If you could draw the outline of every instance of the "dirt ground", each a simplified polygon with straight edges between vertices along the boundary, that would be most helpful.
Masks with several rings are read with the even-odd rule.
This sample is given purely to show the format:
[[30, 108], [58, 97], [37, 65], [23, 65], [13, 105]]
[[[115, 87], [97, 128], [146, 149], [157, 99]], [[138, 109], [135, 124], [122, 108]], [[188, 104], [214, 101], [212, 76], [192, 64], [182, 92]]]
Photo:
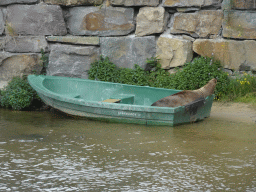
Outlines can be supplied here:
[[214, 102], [212, 107], [211, 114], [210, 116], [216, 118], [225, 119], [230, 121], [239, 122], [243, 122], [255, 124], [256, 127], [256, 106], [250, 105], [252, 104], [238, 103], [232, 103], [230, 102], [226, 103], [218, 102]]

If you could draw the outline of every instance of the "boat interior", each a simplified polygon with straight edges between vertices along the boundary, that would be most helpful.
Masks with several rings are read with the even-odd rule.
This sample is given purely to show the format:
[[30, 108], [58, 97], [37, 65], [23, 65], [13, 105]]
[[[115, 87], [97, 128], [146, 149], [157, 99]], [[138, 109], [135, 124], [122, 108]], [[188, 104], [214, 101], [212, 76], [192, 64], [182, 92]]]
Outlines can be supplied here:
[[180, 90], [164, 89], [160, 88], [156, 88], [145, 86], [138, 86], [122, 84], [99, 81], [80, 79], [70, 78], [62, 78], [56, 79], [56, 77], [52, 78], [48, 76], [43, 81], [43, 86], [50, 91], [56, 94], [69, 98], [77, 99], [81, 99], [87, 101], [108, 102], [112, 103], [123, 104], [144, 105], [149, 106], [156, 101], [164, 97], [180, 92]]

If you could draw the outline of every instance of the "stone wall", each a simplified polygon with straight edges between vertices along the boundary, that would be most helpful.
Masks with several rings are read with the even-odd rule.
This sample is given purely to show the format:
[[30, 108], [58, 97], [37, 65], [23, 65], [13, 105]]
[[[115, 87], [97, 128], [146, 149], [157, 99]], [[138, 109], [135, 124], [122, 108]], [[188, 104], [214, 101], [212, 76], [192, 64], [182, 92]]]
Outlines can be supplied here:
[[88, 78], [87, 72], [91, 63], [101, 55], [108, 56], [117, 66], [133, 68], [134, 63], [144, 67], [146, 58], [157, 56], [161, 59], [162, 67], [167, 70], [181, 66], [190, 61], [197, 55], [208, 56], [213, 56], [221, 61], [224, 67], [231, 71], [248, 70], [256, 72], [256, 0], [124, 0], [0, 0], [0, 82], [7, 82], [14, 76], [21, 76], [25, 74], [29, 74], [33, 71], [39, 71], [43, 68], [40, 59], [42, 49], [49, 54], [49, 62], [47, 74], [83, 78]]

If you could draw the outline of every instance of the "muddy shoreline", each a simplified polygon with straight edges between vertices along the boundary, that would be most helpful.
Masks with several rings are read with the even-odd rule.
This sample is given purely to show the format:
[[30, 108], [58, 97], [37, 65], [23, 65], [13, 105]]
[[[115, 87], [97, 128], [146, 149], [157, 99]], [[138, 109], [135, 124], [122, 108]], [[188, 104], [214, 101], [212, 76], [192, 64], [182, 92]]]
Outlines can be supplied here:
[[224, 119], [228, 121], [235, 122], [243, 122], [247, 123], [254, 124], [256, 125], [256, 106], [249, 104], [244, 103], [222, 102], [214, 102], [212, 108], [210, 117], [213, 118]]
[[[242, 122], [256, 125], [256, 105], [255, 105], [244, 103], [224, 102], [213, 102], [212, 108], [211, 111], [210, 118], [219, 119], [228, 121], [233, 122]], [[26, 111], [47, 111], [52, 109], [52, 108], [46, 105], [42, 105], [41, 107], [34, 107], [27, 109], [23, 110]], [[0, 108], [2, 108], [1, 106], [0, 104]]]

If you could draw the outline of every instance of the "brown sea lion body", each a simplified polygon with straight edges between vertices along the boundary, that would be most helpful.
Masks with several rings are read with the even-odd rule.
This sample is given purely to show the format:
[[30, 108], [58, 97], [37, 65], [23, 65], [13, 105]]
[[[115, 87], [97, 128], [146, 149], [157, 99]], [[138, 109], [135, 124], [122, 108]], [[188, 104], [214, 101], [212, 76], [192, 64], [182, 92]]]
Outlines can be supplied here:
[[199, 89], [195, 90], [188, 90], [182, 91], [178, 93], [165, 97], [153, 103], [151, 106], [166, 107], [174, 107], [183, 106], [185, 105], [201, 99], [205, 99], [208, 96], [212, 95], [214, 92], [214, 91], [216, 85], [217, 81], [214, 77], [214, 79], [212, 79], [204, 86]]

